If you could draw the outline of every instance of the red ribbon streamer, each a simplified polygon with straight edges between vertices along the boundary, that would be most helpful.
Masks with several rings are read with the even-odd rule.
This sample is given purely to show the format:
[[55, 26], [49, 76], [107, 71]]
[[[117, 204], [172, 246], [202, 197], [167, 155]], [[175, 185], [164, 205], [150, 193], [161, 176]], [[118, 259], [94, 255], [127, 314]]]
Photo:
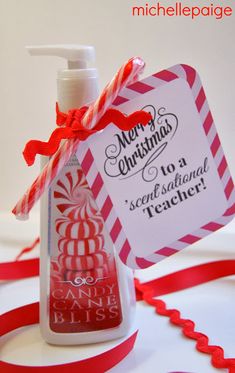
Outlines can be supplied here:
[[38, 258], [35, 258], [31, 259], [17, 261], [0, 263], [0, 280], [9, 280], [7, 281], [22, 279], [30, 277], [38, 276], [39, 274], [39, 260]]
[[16, 256], [15, 261], [7, 262], [0, 263], [0, 280], [8, 281], [15, 280], [32, 277], [37, 276], [39, 276], [39, 258], [28, 259], [19, 261], [20, 258], [25, 254], [31, 251], [38, 245], [40, 241], [40, 237], [37, 237], [31, 245], [22, 249], [21, 249], [20, 253]]
[[[235, 358], [225, 359], [223, 347], [210, 345], [208, 337], [204, 334], [196, 331], [194, 322], [188, 319], [182, 319], [179, 311], [175, 309], [167, 309], [165, 302], [154, 297], [171, 293], [189, 288], [195, 286], [223, 277], [235, 274], [235, 260], [223, 260], [199, 265], [178, 271], [162, 277], [142, 284], [136, 278], [135, 281], [137, 300], [145, 300], [149, 305], [153, 306], [159, 315], [169, 317], [171, 323], [181, 328], [185, 336], [196, 341], [196, 347], [198, 351], [211, 355], [211, 362], [214, 367], [219, 369], [224, 368], [228, 368], [230, 373], [235, 373]], [[21, 366], [3, 362], [0, 363], [0, 368], [3, 368], [4, 373], [21, 372], [32, 370], [36, 371], [43, 369], [52, 372], [62, 368], [62, 373], [72, 368], [71, 372], [75, 372], [78, 368], [84, 369], [88, 372], [95, 372], [99, 373], [111, 368], [124, 358], [133, 348], [137, 332], [120, 345], [111, 350], [92, 358], [81, 361], [59, 365], [40, 367], [33, 367]], [[34, 324], [38, 322], [39, 305], [38, 302], [9, 311], [2, 316], [2, 321], [0, 329], [0, 335], [5, 334], [22, 326]], [[39, 258], [5, 263], [0, 263], [1, 280], [12, 280], [39, 275]], [[106, 363], [114, 364], [107, 368]], [[36, 241], [28, 249], [34, 245]], [[97, 370], [100, 366], [101, 370]]]
[[[63, 364], [46, 366], [31, 366], [19, 365], [1, 361], [0, 364], [0, 371], [7, 373], [13, 373], [36, 372], [43, 370], [44, 372], [57, 373], [59, 368], [59, 372], [65, 373], [69, 372], [76, 373], [80, 371], [85, 371], [88, 373], [102, 373], [110, 369], [116, 365], [127, 356], [129, 352], [133, 349], [135, 341], [137, 336], [137, 332], [134, 332], [128, 339], [111, 349], [105, 352], [90, 358], [78, 361]], [[0, 331], [1, 336], [9, 332], [22, 327], [38, 323], [39, 321], [39, 302], [29, 304], [12, 310], [4, 314], [3, 313]]]
[[156, 297], [172, 293], [196, 286], [223, 277], [229, 276], [235, 274], [235, 260], [222, 260], [224, 261], [219, 261], [202, 264], [191, 267], [181, 270], [151, 281], [141, 284], [136, 279], [136, 286], [139, 292], [147, 296]]
[[40, 238], [38, 236], [33, 243], [28, 247], [23, 248], [20, 252], [16, 257], [15, 259], [16, 261], [20, 259], [24, 254], [29, 252], [33, 250], [39, 243], [40, 242]]
[[155, 297], [171, 293], [189, 288], [223, 277], [233, 275], [235, 274], [235, 260], [223, 260], [199, 265], [185, 269], [176, 272], [142, 284], [135, 278], [135, 284], [137, 291], [137, 299], [146, 301], [147, 303], [155, 308], [156, 313], [162, 316], [169, 317], [171, 323], [181, 328], [184, 335], [187, 337], [196, 341], [196, 347], [198, 351], [211, 355], [211, 362], [214, 367], [219, 369], [228, 368], [230, 373], [235, 373], [235, 358], [224, 358], [224, 351], [222, 347], [209, 344], [209, 338], [203, 333], [195, 331], [195, 323], [189, 319], [182, 319], [179, 311], [175, 309], [167, 309], [164, 301], [153, 298]]
[[82, 125], [82, 118], [89, 107], [83, 107], [79, 109], [75, 109], [69, 110], [68, 115], [59, 111], [58, 104], [56, 104], [56, 108], [57, 118], [56, 122], [58, 126], [66, 125], [62, 128], [56, 128], [52, 133], [48, 141], [49, 142], [44, 142], [36, 140], [31, 140], [27, 143], [23, 152], [23, 155], [28, 165], [30, 166], [34, 163], [36, 155], [37, 154], [48, 156], [52, 156], [58, 149], [62, 139], [68, 139], [77, 138], [82, 141], [86, 140], [91, 135], [106, 128], [111, 123], [115, 124], [121, 130], [127, 131], [133, 128], [138, 124], [147, 125], [152, 118], [151, 114], [143, 111], [138, 111], [134, 112], [128, 116], [126, 116], [118, 110], [114, 109], [108, 109], [102, 117], [96, 124], [94, 128], [90, 129], [86, 128]]

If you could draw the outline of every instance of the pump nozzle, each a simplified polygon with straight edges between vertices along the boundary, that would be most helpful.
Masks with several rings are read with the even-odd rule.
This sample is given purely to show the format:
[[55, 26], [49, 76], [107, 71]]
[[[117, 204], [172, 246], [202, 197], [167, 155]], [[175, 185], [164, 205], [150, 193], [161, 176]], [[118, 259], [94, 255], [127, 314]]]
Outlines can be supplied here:
[[95, 51], [93, 46], [77, 45], [70, 44], [62, 45], [58, 45], [49, 45], [27, 46], [26, 48], [31, 56], [58, 56], [66, 59], [68, 63], [68, 68], [58, 70], [57, 75], [57, 86], [58, 92], [57, 97], [59, 105], [61, 111], [66, 112], [72, 108], [77, 108], [90, 103], [96, 99], [98, 94], [98, 83], [97, 79], [98, 77], [96, 68], [87, 68], [87, 62], [92, 62], [95, 58]]
[[94, 62], [95, 58], [95, 54], [94, 47], [90, 46], [76, 45], [70, 44], [68, 45], [48, 45], [30, 46], [26, 46], [26, 48], [31, 55], [39, 56], [44, 55], [61, 57], [66, 59], [68, 63], [68, 69], [86, 69], [87, 65], [87, 62]]

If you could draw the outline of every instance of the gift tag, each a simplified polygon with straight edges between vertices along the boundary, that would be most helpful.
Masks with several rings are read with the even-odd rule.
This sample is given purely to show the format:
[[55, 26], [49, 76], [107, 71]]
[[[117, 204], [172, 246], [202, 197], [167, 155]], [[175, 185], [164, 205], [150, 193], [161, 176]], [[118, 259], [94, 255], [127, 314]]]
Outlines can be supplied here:
[[76, 155], [82, 167], [115, 246], [123, 262], [133, 268], [145, 268], [173, 254], [222, 227], [231, 220], [235, 212], [235, 195], [234, 188], [227, 164], [199, 76], [193, 68], [185, 65], [177, 65], [133, 84], [122, 91], [113, 104], [117, 108], [125, 114], [129, 114], [137, 110], [144, 110], [152, 113], [152, 120], [145, 127], [140, 124], [130, 131], [125, 132], [118, 129], [115, 125], [111, 124], [102, 132], [89, 137], [86, 142], [80, 143]]

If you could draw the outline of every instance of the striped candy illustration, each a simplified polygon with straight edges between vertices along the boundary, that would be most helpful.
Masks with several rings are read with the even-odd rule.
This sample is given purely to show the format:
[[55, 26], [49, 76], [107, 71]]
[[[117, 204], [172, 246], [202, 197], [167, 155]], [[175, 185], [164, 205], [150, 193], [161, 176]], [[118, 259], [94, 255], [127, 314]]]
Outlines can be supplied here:
[[145, 258], [135, 256], [125, 235], [121, 222], [118, 217], [113, 206], [112, 201], [107, 191], [102, 178], [96, 167], [94, 159], [92, 154], [86, 143], [80, 143], [76, 153], [95, 198], [113, 242], [118, 253], [124, 263], [133, 268], [144, 268], [148, 267], [194, 243], [202, 238], [226, 225], [232, 218], [235, 212], [235, 195], [234, 186], [213, 120], [199, 76], [195, 70], [191, 67], [186, 65], [176, 65], [169, 69], [162, 71], [130, 85], [122, 90], [120, 95], [113, 101], [113, 106], [117, 107], [122, 104], [160, 87], [177, 79], [182, 79], [186, 81], [191, 89], [192, 95], [204, 129], [216, 167], [224, 189], [224, 193], [228, 202], [228, 209], [222, 216], [210, 222], [193, 232], [179, 239], [168, 246], [160, 249]]
[[95, 215], [98, 212], [96, 203], [95, 202], [91, 190], [87, 187], [87, 183], [84, 175], [81, 169], [78, 169], [77, 172], [72, 173], [70, 172], [66, 173], [65, 177], [63, 181], [58, 180], [57, 184], [57, 188], [54, 195], [58, 202], [57, 207], [62, 214], [76, 220], [83, 219], [83, 220]]
[[90, 217], [85, 220], [72, 220], [72, 219], [68, 217], [64, 217], [57, 219], [56, 224], [56, 230], [57, 232], [60, 236], [69, 238], [74, 239], [78, 238], [78, 237], [82, 239], [89, 238], [98, 235], [102, 232], [103, 226], [102, 218], [100, 216], [96, 216], [94, 217]]
[[82, 256], [72, 256], [64, 254], [59, 255], [58, 260], [59, 263], [61, 267], [71, 270], [90, 270], [98, 267], [102, 267], [106, 262], [107, 260], [107, 256], [106, 252], [102, 250], [98, 253]]
[[94, 238], [78, 239], [62, 238], [58, 241], [58, 245], [59, 251], [67, 255], [73, 256], [88, 255], [98, 252], [103, 249], [104, 245], [104, 238], [102, 234], [100, 234], [93, 237]]
[[55, 229], [59, 236], [58, 247], [60, 253], [58, 257], [58, 265], [65, 281], [70, 281], [75, 285], [80, 286], [83, 282], [92, 278], [94, 282], [98, 275], [100, 279], [107, 277], [108, 269], [108, 255], [104, 249], [104, 237], [102, 232], [104, 227], [103, 219], [98, 211], [98, 209], [81, 168], [78, 167], [66, 173], [62, 178], [58, 180], [54, 192], [54, 197], [56, 201], [56, 205], [62, 216], [56, 219], [55, 224]]

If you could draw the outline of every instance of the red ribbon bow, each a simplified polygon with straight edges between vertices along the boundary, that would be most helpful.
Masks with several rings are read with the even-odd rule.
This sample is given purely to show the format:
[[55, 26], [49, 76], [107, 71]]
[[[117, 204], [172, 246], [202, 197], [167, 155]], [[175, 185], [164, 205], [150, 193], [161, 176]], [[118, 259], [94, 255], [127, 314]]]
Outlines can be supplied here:
[[151, 114], [143, 111], [137, 111], [127, 116], [115, 109], [108, 109], [105, 113], [92, 129], [85, 128], [82, 123], [82, 118], [88, 109], [87, 105], [78, 109], [72, 109], [68, 111], [68, 114], [60, 112], [57, 102], [56, 107], [56, 115], [57, 113], [56, 123], [59, 127], [54, 130], [49, 138], [48, 142], [44, 142], [37, 140], [31, 140], [27, 143], [23, 152], [23, 155], [26, 161], [29, 166], [33, 164], [35, 160], [36, 154], [39, 154], [47, 156], [52, 156], [58, 149], [62, 139], [68, 139], [77, 138], [82, 141], [86, 140], [91, 135], [106, 128], [111, 123], [115, 124], [120, 129], [126, 131], [130, 130], [138, 124], [147, 125], [150, 121], [152, 119]]
[[56, 115], [57, 115], [56, 119], [56, 123], [58, 126], [62, 126], [65, 125], [66, 127], [70, 127], [74, 129], [72, 130], [82, 130], [85, 128], [81, 125], [81, 121], [88, 108], [88, 106], [81, 107], [80, 109], [73, 109], [68, 111], [68, 114], [66, 114], [62, 112], [59, 111], [59, 107], [57, 102], [56, 104]]

